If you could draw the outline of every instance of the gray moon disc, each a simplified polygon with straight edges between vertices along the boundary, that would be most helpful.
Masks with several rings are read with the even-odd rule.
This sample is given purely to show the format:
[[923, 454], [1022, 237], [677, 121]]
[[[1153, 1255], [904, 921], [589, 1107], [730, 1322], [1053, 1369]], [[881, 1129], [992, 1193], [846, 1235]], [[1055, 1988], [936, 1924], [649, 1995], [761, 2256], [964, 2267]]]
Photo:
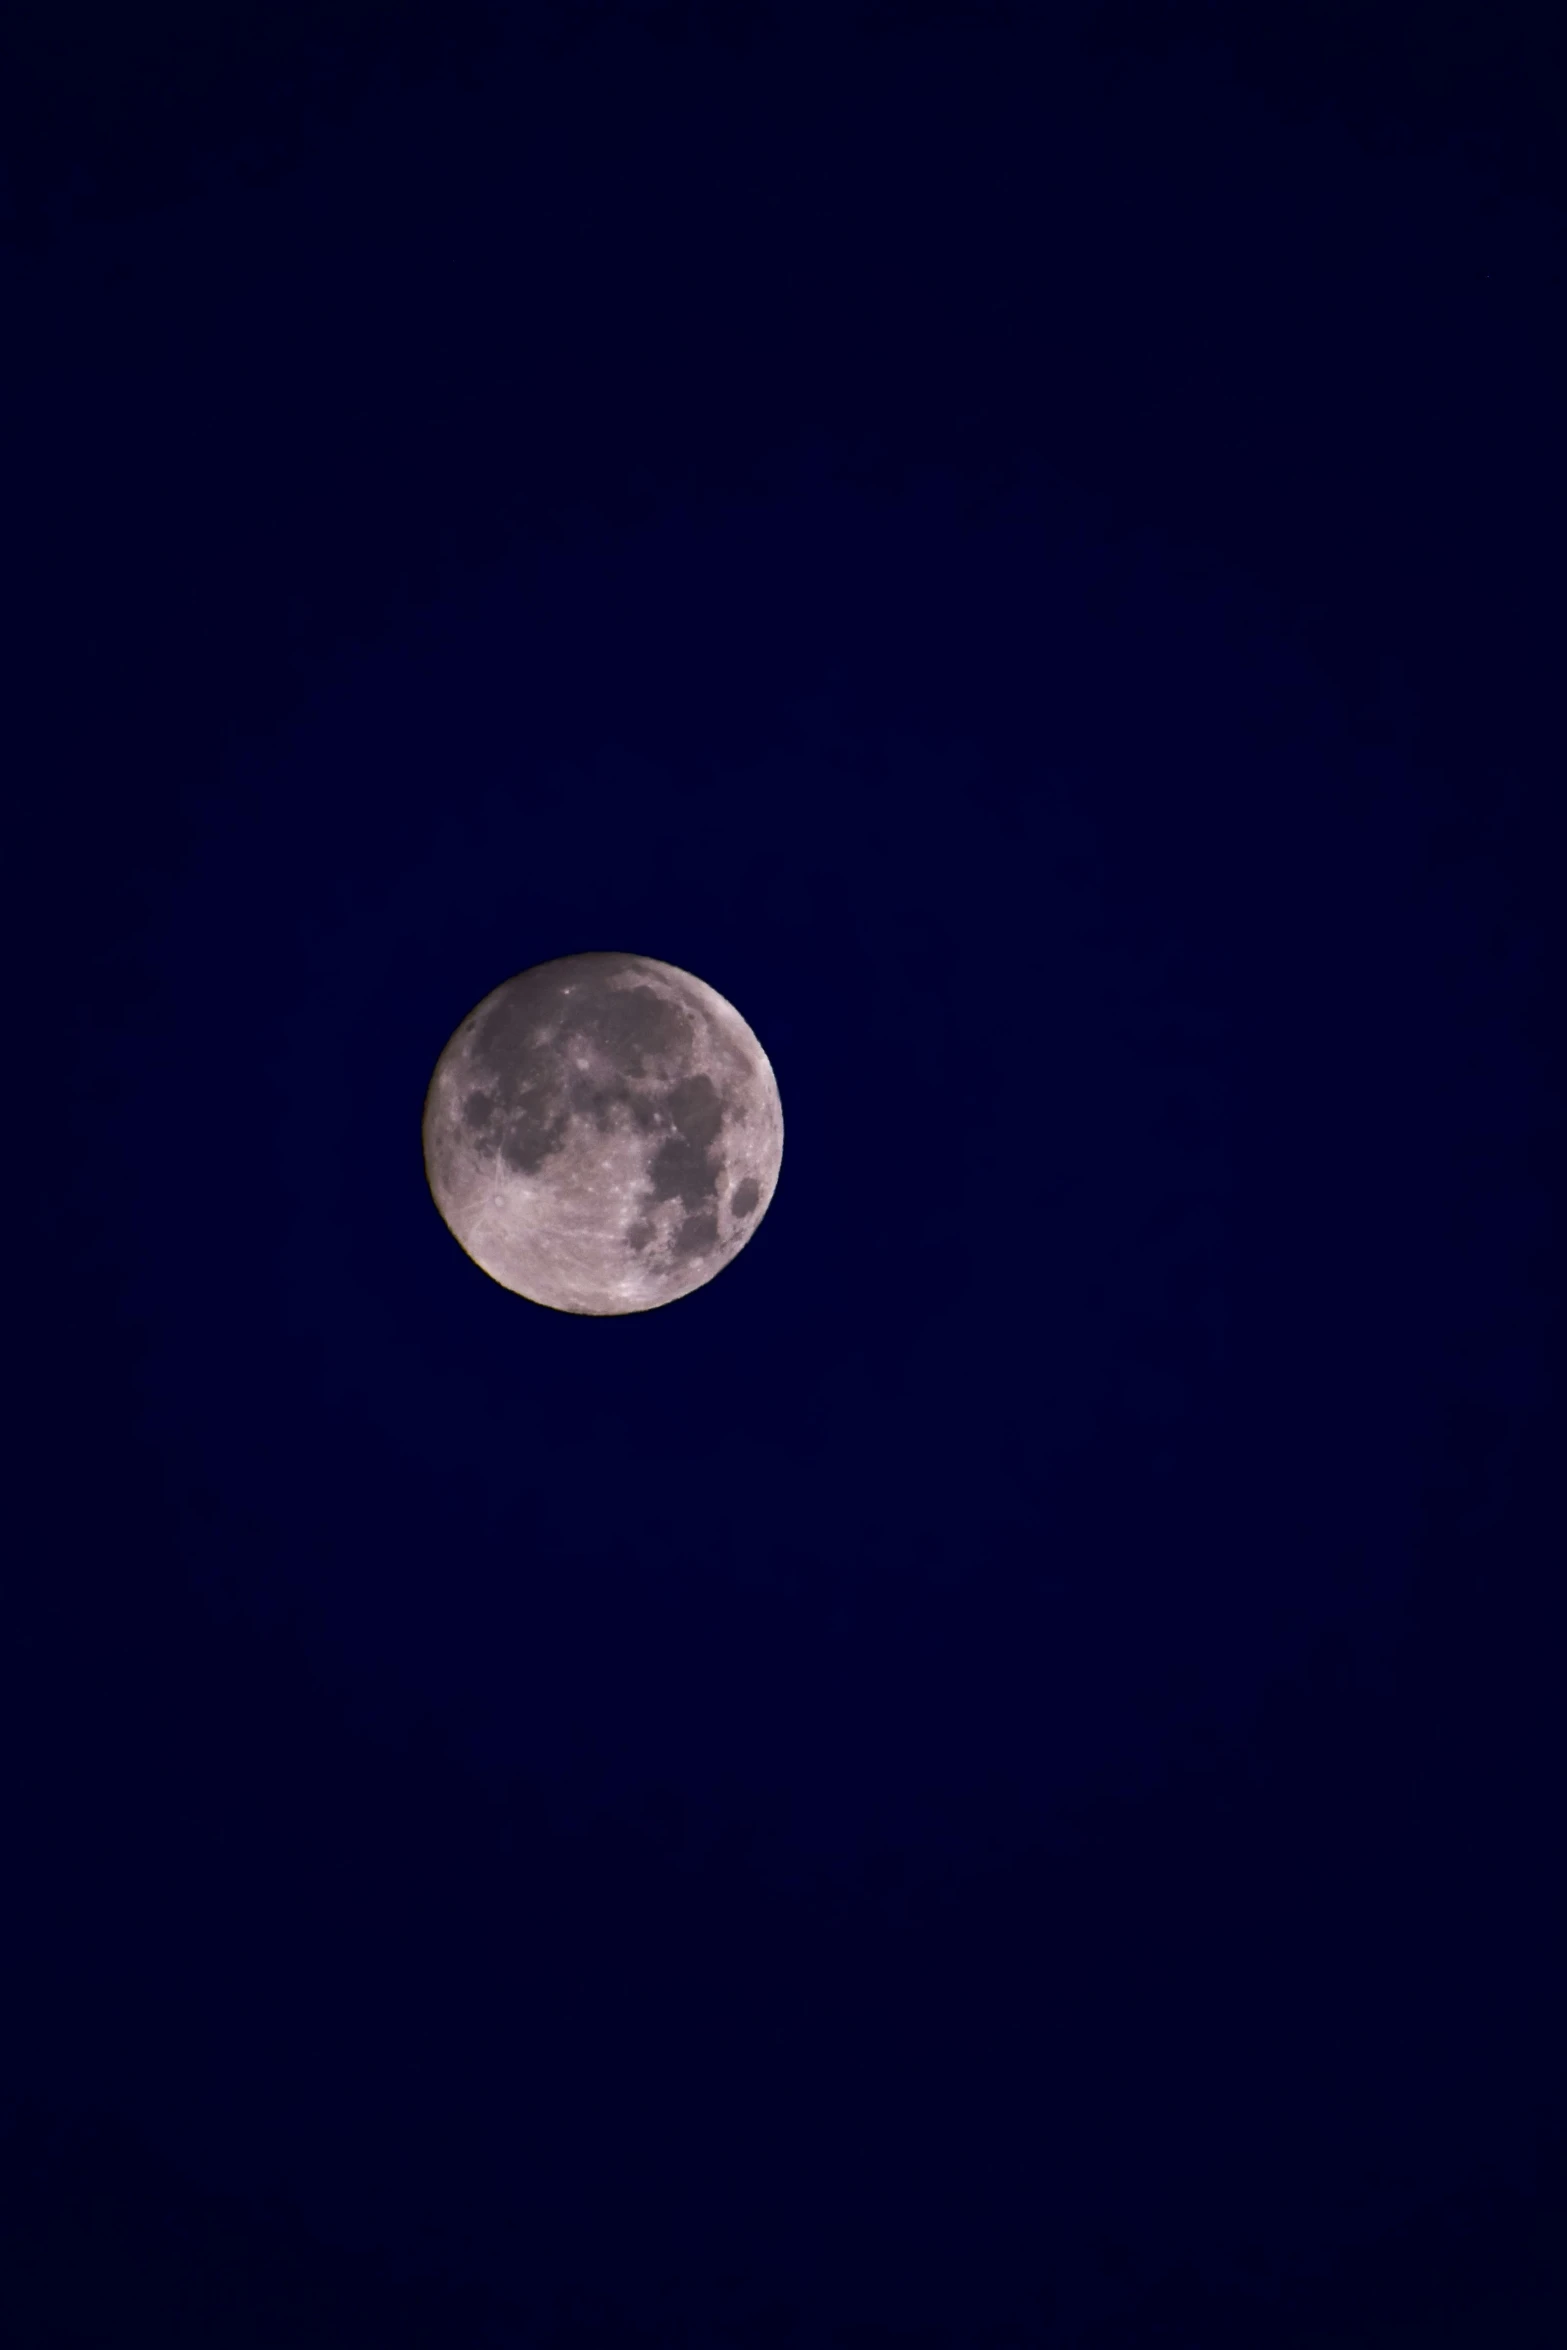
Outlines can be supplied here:
[[426, 1097], [423, 1132], [426, 1173], [439, 1212], [466, 1253], [500, 1285], [541, 1305], [576, 1314], [615, 1315], [649, 1310], [701, 1287], [737, 1254], [762, 1220], [776, 1187], [784, 1140], [781, 1107], [772, 1067], [748, 1025], [721, 995], [689, 973], [639, 954], [596, 952], [541, 963], [498, 986], [464, 1019], [439, 1056]]

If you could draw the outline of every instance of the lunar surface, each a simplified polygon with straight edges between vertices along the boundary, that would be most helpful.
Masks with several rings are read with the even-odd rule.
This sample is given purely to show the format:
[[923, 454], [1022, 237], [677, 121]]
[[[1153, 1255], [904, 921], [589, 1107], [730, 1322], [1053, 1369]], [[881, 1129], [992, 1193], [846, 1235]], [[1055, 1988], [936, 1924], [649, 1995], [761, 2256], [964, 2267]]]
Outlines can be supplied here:
[[750, 1028], [729, 1003], [697, 977], [649, 957], [605, 951], [538, 964], [495, 989], [464, 1019], [438, 1059], [426, 1100], [423, 1131], [426, 1172], [439, 1212], [466, 1253], [500, 1285], [544, 1306], [587, 1315], [627, 1314], [660, 1306], [705, 1284], [735, 1256], [760, 1223], [775, 1190], [782, 1152], [782, 1111], [771, 1065]]

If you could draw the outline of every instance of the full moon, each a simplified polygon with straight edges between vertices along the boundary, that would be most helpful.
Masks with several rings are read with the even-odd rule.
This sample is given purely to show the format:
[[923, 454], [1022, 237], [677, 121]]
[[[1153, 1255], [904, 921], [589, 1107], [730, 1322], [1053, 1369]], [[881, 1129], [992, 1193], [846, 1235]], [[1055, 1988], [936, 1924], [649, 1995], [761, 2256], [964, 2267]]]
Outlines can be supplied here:
[[540, 1305], [580, 1315], [615, 1315], [649, 1310], [701, 1288], [735, 1256], [758, 1226], [774, 1193], [782, 1154], [782, 1112], [772, 1065], [747, 1024], [725, 999], [699, 979], [666, 963], [630, 953], [592, 952], [541, 963], [498, 986], [459, 1025], [437, 1060], [426, 1098], [423, 1126], [425, 1166], [434, 1202], [460, 1246], [496, 1283]]

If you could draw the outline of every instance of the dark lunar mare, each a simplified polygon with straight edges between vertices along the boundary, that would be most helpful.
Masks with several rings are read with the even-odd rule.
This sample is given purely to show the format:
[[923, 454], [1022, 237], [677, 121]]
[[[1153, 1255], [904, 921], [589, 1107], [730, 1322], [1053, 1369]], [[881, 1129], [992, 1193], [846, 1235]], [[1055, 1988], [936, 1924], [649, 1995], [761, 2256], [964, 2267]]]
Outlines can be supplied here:
[[646, 985], [630, 989], [612, 990], [567, 1007], [566, 1026], [568, 1034], [579, 1034], [605, 1054], [617, 1070], [628, 1076], [644, 1075], [649, 1059], [662, 1059], [682, 1050], [689, 1042], [691, 1031], [690, 1017]]
[[711, 1153], [723, 1125], [723, 1102], [709, 1075], [699, 1072], [676, 1081], [662, 1097], [660, 1123], [672, 1128], [655, 1152], [651, 1163], [652, 1197], [658, 1201], [677, 1199], [689, 1210], [696, 1211], [715, 1197], [721, 1168]]
[[[599, 1131], [606, 1131], [620, 1105], [645, 1132], [664, 1120], [653, 1104], [633, 1092], [629, 1081], [690, 1047], [691, 1017], [648, 985], [617, 989], [608, 983], [638, 969], [634, 958], [606, 952], [539, 967], [509, 982], [490, 1006], [468, 1022], [474, 1066], [488, 1081], [467, 1096], [462, 1116], [476, 1138], [494, 1143], [504, 1163], [518, 1173], [533, 1175], [562, 1147], [574, 1116], [590, 1118]], [[694, 1081], [680, 1079], [670, 1091], [677, 1157], [655, 1181], [655, 1198], [679, 1197], [690, 1208], [712, 1188], [710, 1181], [691, 1194], [697, 1176], [687, 1148], [707, 1122], [717, 1129], [704, 1103], [686, 1104], [681, 1090]], [[592, 1048], [600, 1070], [606, 1061], [614, 1075], [591, 1074], [570, 1068], [571, 1048], [578, 1039]]]

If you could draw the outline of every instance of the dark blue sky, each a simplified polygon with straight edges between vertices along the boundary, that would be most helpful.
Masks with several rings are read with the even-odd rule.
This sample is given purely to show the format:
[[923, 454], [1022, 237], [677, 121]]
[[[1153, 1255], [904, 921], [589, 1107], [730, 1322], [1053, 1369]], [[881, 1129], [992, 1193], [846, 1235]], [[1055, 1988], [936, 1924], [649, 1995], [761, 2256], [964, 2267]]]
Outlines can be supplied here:
[[[4, 100], [8, 651], [18, 1473], [5, 1601], [4, 2337], [29, 2349], [690, 2344], [1517, 2349], [1560, 2339], [1567, 2099], [1561, 1846], [1559, 858], [1564, 188], [1560, 57], [1521, 12], [1199, 8], [236, 8], [164, 4], [115, 23], [21, 9]], [[787, 1121], [781, 1185], [755, 1241], [709, 1289], [617, 1324], [540, 1313], [479, 1275], [429, 1202], [418, 1125], [435, 1055], [476, 999], [529, 963], [604, 946], [668, 959], [732, 999], [773, 1058]]]

